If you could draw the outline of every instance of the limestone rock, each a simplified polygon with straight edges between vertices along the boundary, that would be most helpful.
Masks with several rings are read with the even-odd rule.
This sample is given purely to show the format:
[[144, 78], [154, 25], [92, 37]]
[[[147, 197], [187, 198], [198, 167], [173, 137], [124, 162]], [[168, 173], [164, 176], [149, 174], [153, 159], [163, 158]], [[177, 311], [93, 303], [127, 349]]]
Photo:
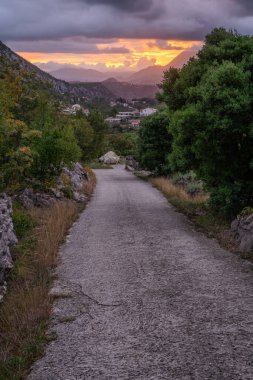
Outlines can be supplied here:
[[119, 163], [120, 159], [120, 157], [116, 155], [117, 154], [112, 151], [107, 152], [106, 154], [99, 158], [99, 161], [105, 164], [110, 165], [114, 165]]
[[139, 163], [131, 156], [127, 156], [126, 159], [125, 165], [125, 169], [133, 172], [137, 170], [139, 170], [140, 166], [139, 168]]
[[33, 189], [25, 189], [16, 197], [21, 204], [22, 204], [24, 208], [28, 210], [33, 208], [34, 207], [50, 207], [54, 204], [54, 199], [50, 194], [40, 193], [39, 192], [35, 193]]
[[234, 238], [238, 242], [240, 250], [247, 253], [253, 252], [253, 214], [243, 217], [239, 216], [232, 222], [231, 227], [231, 233]]
[[[72, 169], [70, 169], [66, 167], [63, 168], [63, 174], [69, 177], [71, 185], [72, 186], [74, 191], [81, 191], [86, 181], [88, 181], [88, 175], [85, 171], [80, 163], [75, 163]], [[62, 186], [62, 183], [60, 183], [61, 184]], [[61, 178], [60, 181], [61, 182]]]
[[12, 258], [10, 252], [10, 248], [17, 243], [17, 239], [14, 230], [12, 219], [12, 203], [10, 198], [6, 194], [2, 193], [0, 195], [0, 293], [6, 290], [4, 279], [7, 272], [13, 267], [13, 263]]

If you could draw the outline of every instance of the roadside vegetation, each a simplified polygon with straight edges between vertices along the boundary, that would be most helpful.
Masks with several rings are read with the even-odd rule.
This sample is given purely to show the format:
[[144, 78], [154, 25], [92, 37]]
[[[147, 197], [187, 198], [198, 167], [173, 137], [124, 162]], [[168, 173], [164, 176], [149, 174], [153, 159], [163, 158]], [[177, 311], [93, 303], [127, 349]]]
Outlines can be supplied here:
[[[74, 191], [68, 186], [62, 189], [65, 198], [56, 202], [49, 208], [35, 207], [28, 211], [14, 197], [27, 188], [31, 188], [35, 191], [46, 193], [55, 186], [58, 178], [64, 166], [70, 167], [77, 161], [85, 162], [96, 157], [103, 152], [107, 127], [101, 114], [94, 109], [87, 118], [82, 112], [75, 115], [65, 115], [62, 111], [64, 105], [55, 96], [48, 85], [39, 81], [15, 64], [6, 63], [0, 57], [0, 190], [13, 198], [13, 225], [19, 242], [12, 250], [14, 266], [8, 276], [8, 290], [0, 307], [0, 380], [19, 380], [26, 376], [31, 364], [41, 354], [44, 343], [51, 339], [47, 334], [46, 329], [52, 306], [52, 300], [49, 293], [58, 259], [58, 251], [65, 238], [67, 231], [82, 210], [84, 206], [72, 200]], [[86, 166], [85, 170], [89, 177], [83, 186], [82, 193], [89, 199], [96, 184], [96, 179], [91, 169]]]
[[[160, 87], [162, 91], [158, 96], [163, 105], [162, 110], [144, 121], [140, 129], [139, 138], [139, 159], [143, 167], [158, 175], [163, 175], [171, 180], [178, 173], [187, 173], [191, 171], [195, 174], [198, 184], [208, 196], [204, 203], [205, 214], [210, 216], [211, 221], [210, 226], [217, 220], [217, 224], [230, 221], [246, 207], [253, 207], [253, 129], [252, 118], [253, 96], [253, 68], [252, 64], [253, 46], [253, 37], [240, 35], [236, 32], [218, 28], [206, 36], [205, 44], [196, 57], [191, 59], [182, 69], [172, 68], [165, 72], [164, 79]], [[156, 179], [152, 182], [169, 194], [170, 200], [177, 199], [179, 206], [187, 211], [188, 193], [195, 192], [193, 184], [190, 184], [186, 195], [180, 186], [175, 188], [168, 179]], [[198, 202], [199, 195], [192, 194], [191, 205]], [[199, 215], [198, 219], [207, 224], [203, 215]], [[181, 207], [184, 202], [185, 206]]]

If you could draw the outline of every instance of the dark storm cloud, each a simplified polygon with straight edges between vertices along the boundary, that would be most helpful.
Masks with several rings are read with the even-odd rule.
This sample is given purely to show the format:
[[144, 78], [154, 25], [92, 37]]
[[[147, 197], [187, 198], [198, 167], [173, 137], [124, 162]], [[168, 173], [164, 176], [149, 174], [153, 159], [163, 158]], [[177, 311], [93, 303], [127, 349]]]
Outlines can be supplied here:
[[[253, 10], [253, 0], [184, 0], [178, 1], [170, 0], [55, 0], [0, 0], [0, 40], [10, 43], [18, 41], [52, 41], [56, 49], [58, 41], [61, 41], [61, 50], [63, 50], [64, 40], [67, 45], [69, 38], [103, 39], [132, 38], [147, 38], [159, 40], [202, 40], [207, 32], [216, 26], [223, 26], [229, 28], [236, 28], [239, 32], [253, 34]], [[85, 44], [81, 47], [79, 43], [73, 42], [72, 48], [74, 52], [87, 50]], [[30, 48], [35, 49], [41, 45], [36, 43]], [[70, 49], [66, 44], [65, 50]]]
[[127, 0], [123, 1], [119, 0], [78, 0], [81, 1], [86, 4], [95, 5], [101, 5], [110, 6], [117, 9], [126, 11], [131, 12], [141, 11], [144, 9], [148, 9], [152, 6], [153, 2], [153, 0]]
[[[98, 39], [93, 39], [90, 41], [84, 38], [79, 37], [75, 38], [58, 39], [57, 41], [53, 40], [26, 41], [15, 41], [10, 43], [9, 45], [14, 51], [23, 52], [35, 52], [33, 51], [44, 53], [62, 53], [85, 54], [126, 54], [130, 52], [129, 49], [123, 46], [115, 47], [110, 47], [100, 48], [96, 45], [100, 43], [105, 43], [105, 41]], [[116, 41], [114, 40], [107, 40], [110, 41]]]

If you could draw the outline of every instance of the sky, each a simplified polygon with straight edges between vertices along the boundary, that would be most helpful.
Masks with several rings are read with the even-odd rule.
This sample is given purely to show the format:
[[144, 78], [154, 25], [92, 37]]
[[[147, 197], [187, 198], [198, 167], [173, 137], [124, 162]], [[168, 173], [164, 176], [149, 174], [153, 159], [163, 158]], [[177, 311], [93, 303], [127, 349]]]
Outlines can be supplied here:
[[223, 26], [227, 28], [237, 29], [242, 34], [253, 34], [253, 0], [104, 0], [0, 0], [0, 39], [15, 51], [31, 62], [38, 64], [47, 70], [52, 70], [65, 65], [74, 65], [106, 71], [113, 69], [121, 71], [131, 71], [141, 69], [154, 64], [165, 65], [185, 49], [197, 49], [201, 47], [205, 35], [215, 27]]

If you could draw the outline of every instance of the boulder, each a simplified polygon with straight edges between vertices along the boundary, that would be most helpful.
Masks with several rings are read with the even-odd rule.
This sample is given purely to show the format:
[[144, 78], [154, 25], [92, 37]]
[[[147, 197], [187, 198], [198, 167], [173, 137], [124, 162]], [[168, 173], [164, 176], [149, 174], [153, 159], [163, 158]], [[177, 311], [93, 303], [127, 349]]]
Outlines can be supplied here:
[[243, 216], [239, 216], [232, 222], [231, 227], [231, 234], [236, 241], [238, 242], [240, 251], [248, 253], [253, 252], [253, 214], [249, 214], [251, 215]]
[[140, 169], [139, 163], [134, 159], [135, 158], [131, 156], [127, 156], [126, 159], [125, 165], [125, 169], [131, 171], [135, 171]]
[[112, 151], [110, 151], [106, 153], [106, 154], [99, 158], [99, 161], [102, 163], [109, 165], [115, 165], [119, 163], [120, 159], [121, 158]]
[[10, 198], [6, 194], [2, 193], [0, 195], [0, 301], [2, 300], [3, 294], [6, 289], [6, 284], [4, 280], [7, 272], [13, 267], [13, 263], [10, 251], [10, 248], [17, 243], [17, 239], [14, 230], [12, 219], [12, 203]]
[[[80, 163], [75, 163], [72, 169], [70, 169], [66, 167], [63, 168], [62, 174], [70, 178], [70, 183], [74, 191], [81, 191], [86, 181], [88, 181], [88, 175], [85, 171]], [[64, 185], [61, 181], [61, 176], [60, 179], [60, 185]]]

